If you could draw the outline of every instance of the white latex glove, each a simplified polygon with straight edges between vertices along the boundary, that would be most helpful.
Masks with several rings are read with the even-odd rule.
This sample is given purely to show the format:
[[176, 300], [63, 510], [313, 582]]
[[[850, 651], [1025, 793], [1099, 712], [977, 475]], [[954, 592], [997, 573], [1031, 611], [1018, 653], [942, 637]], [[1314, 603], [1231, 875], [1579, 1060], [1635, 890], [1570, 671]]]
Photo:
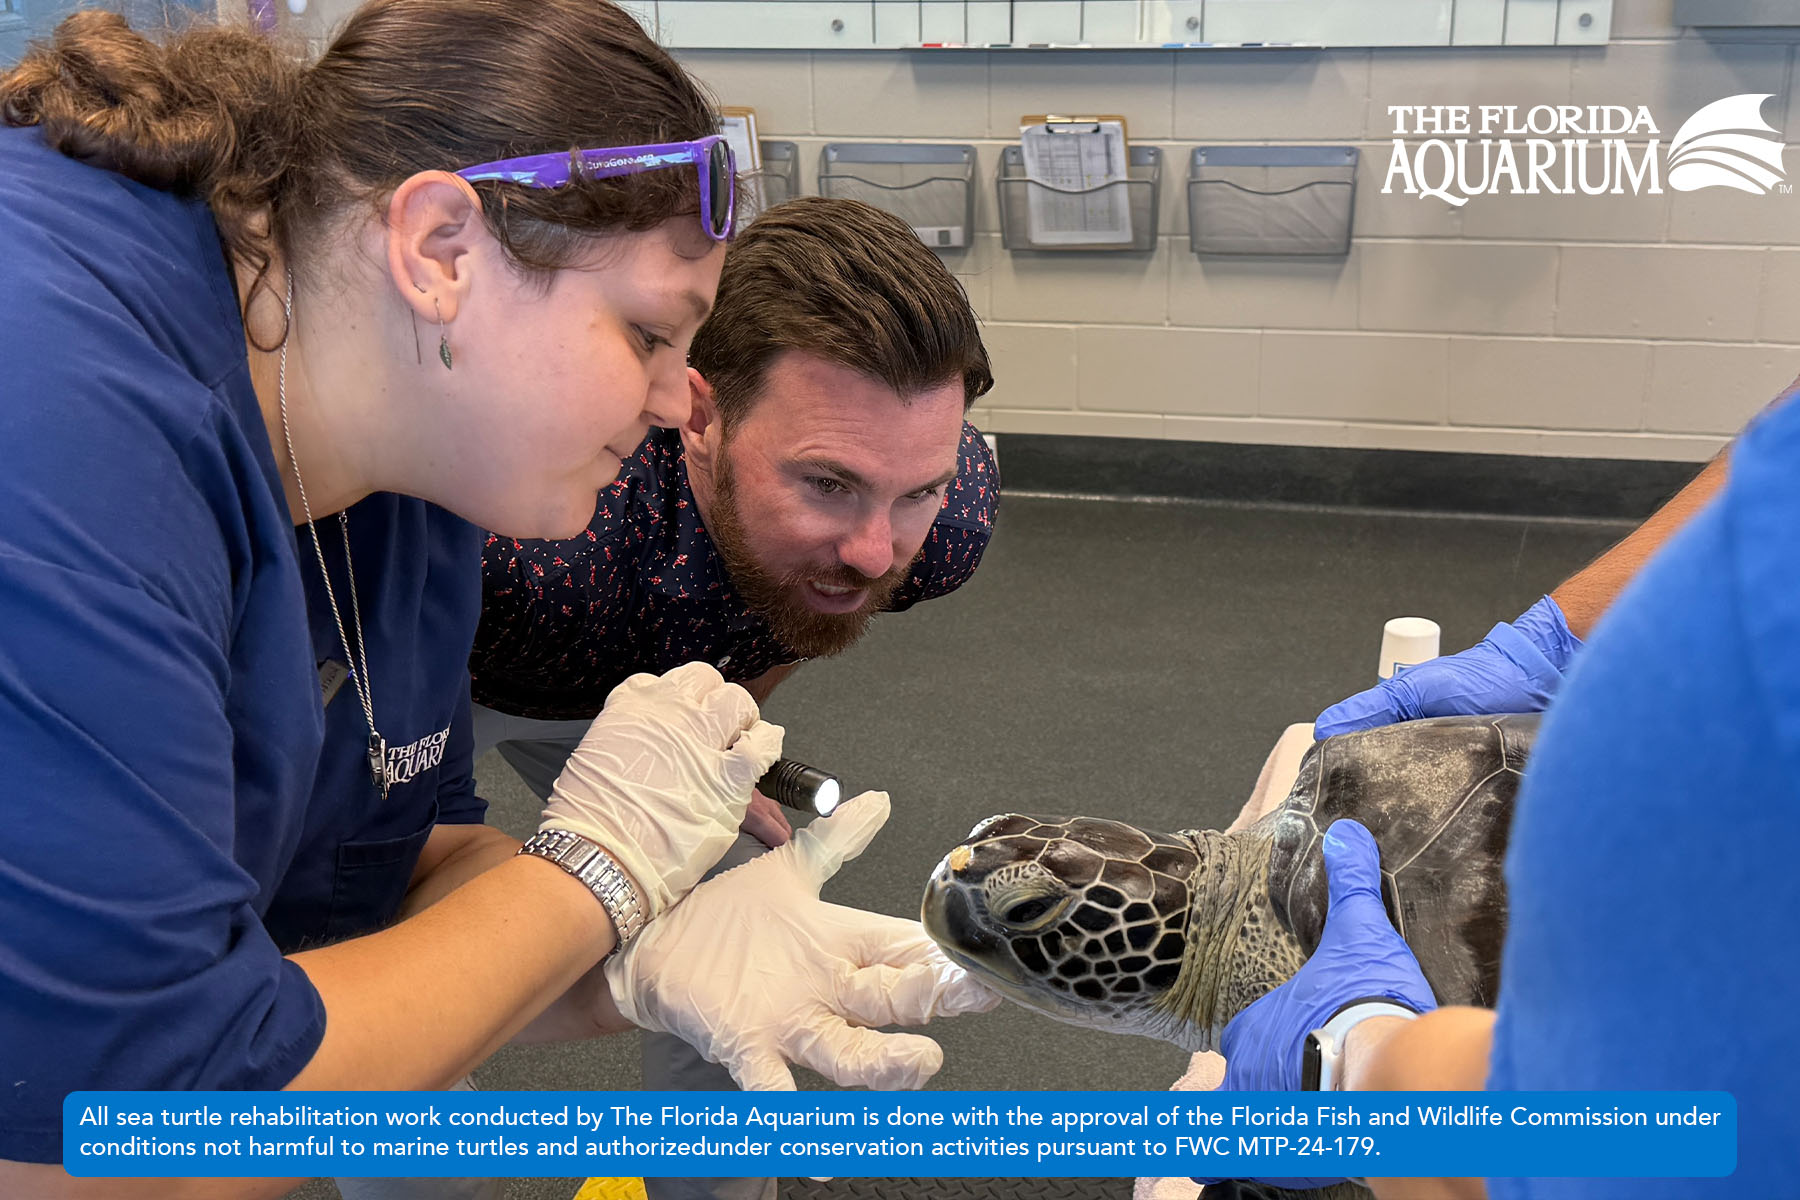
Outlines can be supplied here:
[[607, 981], [619, 1012], [643, 1029], [678, 1034], [711, 1061], [723, 1064], [745, 1090], [794, 1090], [790, 1061], [806, 1066], [840, 1084], [889, 1089], [918, 1087], [942, 1067], [942, 1048], [925, 1036], [876, 1032], [871, 1026], [920, 1025], [935, 1017], [990, 1010], [1001, 999], [948, 960], [917, 922], [824, 903], [817, 897], [822, 884], [865, 848], [890, 814], [887, 794], [867, 791], [798, 832], [784, 845], [703, 883], [605, 965]]
[[694, 661], [659, 676], [644, 673], [631, 676], [617, 686], [559, 776], [545, 808], [540, 830], [566, 829], [593, 840], [614, 857], [636, 883], [648, 916], [653, 918], [685, 895], [734, 842], [757, 780], [779, 758], [783, 729], [758, 719], [758, 707], [745, 689], [726, 682], [711, 665]]

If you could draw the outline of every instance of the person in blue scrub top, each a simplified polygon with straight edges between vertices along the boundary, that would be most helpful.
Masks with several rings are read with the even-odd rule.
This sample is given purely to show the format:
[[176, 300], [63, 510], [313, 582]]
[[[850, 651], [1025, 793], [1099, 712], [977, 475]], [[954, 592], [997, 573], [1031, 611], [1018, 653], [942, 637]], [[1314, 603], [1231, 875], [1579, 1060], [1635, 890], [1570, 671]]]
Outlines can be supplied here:
[[[60, 1167], [62, 1098], [78, 1089], [423, 1089], [447, 1087], [515, 1035], [587, 1036], [624, 1027], [628, 1011], [748, 1056], [812, 1046], [811, 1067], [866, 1083], [915, 1086], [939, 1064], [917, 1039], [847, 1030], [824, 984], [871, 965], [906, 983], [893, 1022], [990, 1005], [994, 999], [920, 946], [915, 921], [810, 930], [804, 904], [781, 922], [746, 919], [733, 949], [826, 994], [819, 1004], [708, 993], [703, 977], [722, 923], [666, 915], [734, 839], [756, 780], [781, 747], [748, 694], [702, 663], [626, 680], [612, 695], [548, 799], [541, 833], [522, 847], [485, 826], [471, 778], [466, 662], [480, 610], [480, 528], [545, 539], [576, 534], [650, 422], [677, 425], [688, 416], [685, 347], [712, 302], [732, 218], [731, 166], [704, 95], [622, 10], [598, 0], [382, 0], [357, 12], [318, 61], [303, 64], [250, 31], [199, 27], [159, 46], [107, 13], [77, 13], [0, 81], [0, 244], [6, 319], [0, 323], [0, 1126], [0, 1196], [281, 1196], [293, 1181], [72, 1180]], [[786, 1004], [819, 1029], [794, 1031], [758, 1005]], [[866, 839], [873, 801], [846, 803]]]
[[1304, 1038], [1342, 1011], [1340, 1085], [1351, 1089], [1718, 1090], [1735, 1096], [1738, 1122], [1737, 1168], [1729, 1178], [1657, 1180], [1529, 1179], [1372, 1181], [1378, 1196], [1598, 1197], [1671, 1198], [1791, 1195], [1800, 1176], [1800, 1094], [1790, 1085], [1779, 1049], [1790, 1039], [1792, 997], [1800, 994], [1800, 957], [1790, 952], [1800, 890], [1792, 829], [1800, 792], [1800, 400], [1787, 396], [1759, 418], [1735, 445], [1717, 495], [1650, 559], [1600, 622], [1547, 714], [1519, 795], [1506, 869], [1511, 909], [1497, 1010], [1436, 1007], [1411, 953], [1388, 923], [1380, 898], [1376, 846], [1359, 824], [1340, 820], [1326, 835], [1332, 907], [1319, 950], [1295, 978], [1239, 1014], [1223, 1035], [1227, 1088], [1298, 1089]]

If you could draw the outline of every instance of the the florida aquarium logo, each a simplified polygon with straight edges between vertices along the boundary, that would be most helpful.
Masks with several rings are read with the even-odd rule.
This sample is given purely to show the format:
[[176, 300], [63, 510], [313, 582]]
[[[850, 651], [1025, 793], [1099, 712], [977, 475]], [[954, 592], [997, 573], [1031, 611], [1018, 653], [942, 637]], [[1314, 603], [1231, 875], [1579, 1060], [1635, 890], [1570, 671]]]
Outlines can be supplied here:
[[1667, 182], [1676, 191], [1692, 191], [1707, 187], [1726, 187], [1761, 195], [1784, 185], [1783, 140], [1776, 130], [1762, 121], [1761, 106], [1770, 94], [1745, 94], [1725, 98], [1701, 108], [1682, 125], [1669, 145]]
[[[1387, 108], [1395, 124], [1390, 163], [1382, 191], [1437, 199], [1458, 208], [1481, 195], [1663, 194], [1663, 137], [1648, 107], [1606, 105], [1470, 106], [1397, 105]], [[1762, 119], [1761, 108], [1773, 93], [1734, 95], [1704, 106], [1681, 125], [1666, 150], [1667, 188], [1685, 192], [1721, 186], [1757, 195], [1793, 192], [1785, 177], [1782, 135]]]

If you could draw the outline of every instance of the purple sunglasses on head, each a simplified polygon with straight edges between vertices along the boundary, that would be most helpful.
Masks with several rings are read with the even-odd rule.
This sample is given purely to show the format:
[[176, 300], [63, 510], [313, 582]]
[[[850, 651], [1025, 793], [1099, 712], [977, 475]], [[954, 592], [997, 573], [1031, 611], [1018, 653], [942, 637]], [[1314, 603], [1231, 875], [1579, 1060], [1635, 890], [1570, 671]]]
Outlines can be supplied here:
[[602, 179], [691, 164], [698, 168], [702, 225], [710, 237], [723, 243], [732, 235], [735, 218], [735, 157], [723, 135], [711, 135], [693, 141], [628, 147], [601, 148], [541, 154], [478, 164], [455, 172], [469, 182], [498, 181], [540, 188], [555, 188], [569, 184], [577, 171], [582, 178]]

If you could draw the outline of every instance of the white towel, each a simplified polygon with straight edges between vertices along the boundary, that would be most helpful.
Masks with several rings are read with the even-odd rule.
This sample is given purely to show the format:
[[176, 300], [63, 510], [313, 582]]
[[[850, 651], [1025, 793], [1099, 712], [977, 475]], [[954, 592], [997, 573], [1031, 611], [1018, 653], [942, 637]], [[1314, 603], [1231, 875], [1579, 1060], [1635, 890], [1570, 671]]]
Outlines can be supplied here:
[[[1286, 799], [1294, 784], [1302, 758], [1314, 742], [1312, 723], [1290, 725], [1279, 738], [1266, 760], [1250, 797], [1227, 832], [1248, 827]], [[1225, 1067], [1223, 1056], [1213, 1052], [1200, 1052], [1193, 1055], [1187, 1070], [1172, 1086], [1172, 1090], [1213, 1090], [1221, 1082]], [[1133, 1200], [1195, 1200], [1200, 1190], [1190, 1179], [1183, 1177], [1159, 1178], [1145, 1177], [1135, 1180]]]

